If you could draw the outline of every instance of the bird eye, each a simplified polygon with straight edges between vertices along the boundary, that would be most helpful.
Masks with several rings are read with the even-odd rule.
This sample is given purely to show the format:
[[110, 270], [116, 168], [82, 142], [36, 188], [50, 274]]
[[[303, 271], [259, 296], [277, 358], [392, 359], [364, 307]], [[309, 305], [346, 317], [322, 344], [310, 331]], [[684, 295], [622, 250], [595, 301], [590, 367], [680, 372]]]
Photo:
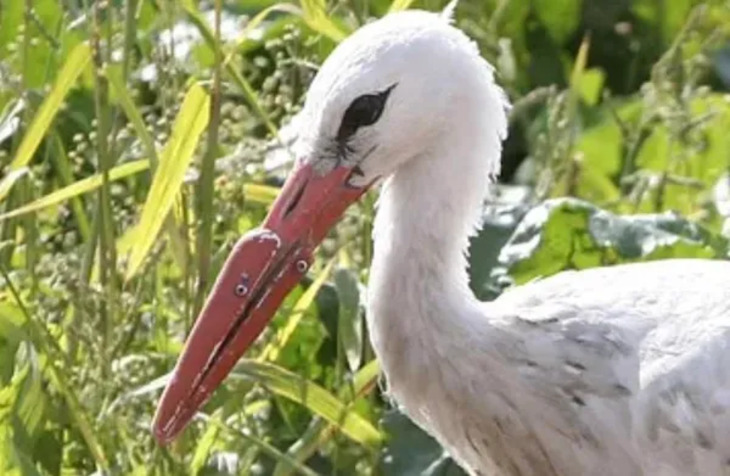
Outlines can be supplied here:
[[345, 112], [336, 138], [341, 142], [346, 140], [354, 134], [358, 128], [372, 125], [379, 119], [382, 114], [387, 99], [395, 84], [383, 91], [375, 94], [367, 94], [357, 97], [349, 106]]

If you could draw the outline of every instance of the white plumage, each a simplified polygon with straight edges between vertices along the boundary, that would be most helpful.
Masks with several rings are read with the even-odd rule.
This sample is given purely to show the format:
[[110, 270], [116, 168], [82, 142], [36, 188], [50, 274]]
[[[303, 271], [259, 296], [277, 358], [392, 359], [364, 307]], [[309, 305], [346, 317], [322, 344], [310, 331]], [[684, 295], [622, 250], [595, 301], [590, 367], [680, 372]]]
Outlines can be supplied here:
[[299, 123], [304, 124], [295, 147], [300, 157], [315, 157], [318, 170], [332, 169], [343, 157], [325, 151], [352, 99], [393, 87], [380, 120], [356, 133], [347, 159], [362, 170], [362, 184], [385, 176], [374, 230], [375, 250], [369, 284], [368, 320], [373, 344], [386, 374], [389, 392], [412, 419], [437, 438], [461, 465], [475, 475], [730, 475], [730, 263], [695, 260], [674, 260], [565, 273], [505, 292], [496, 302], [479, 303], [469, 290], [465, 254], [482, 202], [493, 177], [498, 173], [502, 139], [506, 133], [506, 100], [493, 79], [492, 69], [480, 56], [475, 45], [441, 15], [415, 11], [391, 15], [365, 27], [341, 44], [324, 64], [310, 89]]

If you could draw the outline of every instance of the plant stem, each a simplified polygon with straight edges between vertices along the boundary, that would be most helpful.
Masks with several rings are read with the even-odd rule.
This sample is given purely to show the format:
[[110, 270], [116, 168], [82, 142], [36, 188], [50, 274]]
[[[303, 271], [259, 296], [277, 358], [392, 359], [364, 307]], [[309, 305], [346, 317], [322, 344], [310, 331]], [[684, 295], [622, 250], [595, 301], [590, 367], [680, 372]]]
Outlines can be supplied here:
[[222, 55], [220, 45], [221, 0], [215, 0], [215, 10], [214, 41], [217, 46], [214, 50], [215, 58], [210, 108], [210, 121], [208, 126], [206, 152], [201, 165], [201, 171], [197, 186], [198, 190], [197, 212], [199, 223], [197, 238], [198, 272], [198, 283], [195, 301], [193, 309], [195, 314], [199, 312], [209, 285], [208, 280], [210, 273], [210, 253], [212, 245], [213, 205], [213, 198], [214, 164], [217, 153], [218, 135], [220, 119], [220, 90]]

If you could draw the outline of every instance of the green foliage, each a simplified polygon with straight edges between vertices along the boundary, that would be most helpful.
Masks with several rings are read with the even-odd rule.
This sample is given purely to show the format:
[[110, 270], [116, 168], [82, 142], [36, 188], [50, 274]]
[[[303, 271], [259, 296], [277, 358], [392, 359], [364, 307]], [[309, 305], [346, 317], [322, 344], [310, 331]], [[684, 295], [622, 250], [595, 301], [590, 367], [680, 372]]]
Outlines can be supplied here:
[[[111, 474], [404, 474], [461, 475], [438, 445], [389, 405], [377, 388], [379, 368], [367, 339], [364, 303], [374, 199], [370, 195], [350, 211], [318, 253], [307, 280], [288, 297], [268, 329], [186, 433], [167, 449], [152, 440], [149, 428], [156, 401], [210, 283], [237, 237], [260, 222], [278, 191], [282, 172], [263, 160], [278, 130], [297, 112], [316, 69], [338, 42], [372, 18], [404, 8], [442, 9], [446, 0], [256, 1], [127, 0], [118, 2], [71, 2], [64, 0], [0, 1], [0, 475]], [[471, 241], [471, 286], [481, 299], [494, 299], [506, 286], [569, 269], [673, 257], [727, 258], [730, 223], [727, 187], [730, 152], [730, 6], [726, 1], [504, 0], [460, 0], [454, 22], [475, 39], [514, 103], [503, 160], [504, 172], [493, 202], [485, 206], [483, 230]], [[220, 30], [214, 21], [216, 8], [223, 18]]]

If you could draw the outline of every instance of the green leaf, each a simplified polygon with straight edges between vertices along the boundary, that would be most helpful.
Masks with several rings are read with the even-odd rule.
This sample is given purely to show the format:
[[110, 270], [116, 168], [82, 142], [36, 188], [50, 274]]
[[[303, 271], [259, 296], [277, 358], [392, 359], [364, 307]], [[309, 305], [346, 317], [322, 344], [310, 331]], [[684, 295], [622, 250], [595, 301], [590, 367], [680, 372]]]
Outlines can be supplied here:
[[157, 152], [152, 137], [148, 132], [148, 128], [144, 121], [142, 115], [132, 99], [125, 85], [122, 74], [121, 65], [107, 66], [106, 73], [112, 91], [122, 107], [128, 120], [133, 126], [144, 148], [146, 154], [155, 167], [158, 162]]
[[0, 15], [0, 58], [4, 58], [5, 54], [4, 48], [6, 48], [9, 42], [14, 41], [16, 38], [18, 27], [23, 24], [24, 8], [25, 6], [23, 2], [8, 1], [2, 3], [2, 7]]
[[388, 13], [392, 13], [405, 10], [409, 8], [413, 4], [415, 0], [393, 0], [389, 8]]
[[[103, 179], [102, 174], [94, 174], [94, 175], [78, 181], [68, 186], [55, 191], [30, 203], [0, 215], [0, 221], [25, 214], [41, 210], [50, 206], [58, 204], [80, 195], [94, 190], [101, 186]], [[149, 169], [149, 161], [145, 159], [126, 163], [113, 168], [109, 173], [109, 180], [112, 181], [118, 180]]]
[[582, 0], [533, 0], [532, 2], [535, 12], [550, 35], [556, 42], [560, 44], [564, 43], [575, 30], [580, 22], [580, 17], [582, 9]]
[[536, 278], [551, 275], [566, 269], [581, 269], [627, 262], [672, 258], [717, 258], [720, 247], [719, 239], [695, 224], [675, 214], [669, 213], [648, 215], [620, 216], [598, 208], [586, 202], [574, 199], [556, 199], [546, 201], [530, 210], [521, 222], [509, 241], [502, 249], [499, 259], [500, 265], [494, 272], [498, 277], [509, 273], [518, 285]]
[[244, 192], [247, 199], [265, 205], [270, 205], [276, 198], [280, 192], [280, 188], [268, 185], [252, 183], [248, 183], [244, 185]]
[[520, 204], [506, 204], [504, 205], [491, 205], [484, 210], [482, 218], [482, 224], [477, 235], [471, 239], [469, 251], [469, 264], [470, 286], [477, 297], [482, 300], [493, 299], [500, 294], [501, 290], [498, 283], [492, 278], [492, 269], [498, 265], [498, 257], [502, 248], [508, 241], [524, 215], [527, 211], [528, 206]]
[[[287, 450], [287, 454], [295, 461], [303, 462], [310, 458], [315, 452], [332, 438], [334, 426], [321, 419], [313, 420], [305, 433]], [[356, 373], [350, 382], [345, 382], [338, 393], [340, 398], [352, 403], [372, 390], [380, 371], [379, 361], [373, 359]], [[287, 465], [279, 463], [274, 470], [273, 476], [287, 476], [291, 474], [291, 468]]]
[[214, 424], [208, 426], [203, 436], [198, 441], [190, 465], [190, 472], [193, 476], [200, 474], [207, 462], [214, 445], [219, 436], [220, 430], [220, 416], [218, 411], [216, 414], [212, 416], [210, 421], [214, 422]]
[[599, 102], [605, 78], [603, 70], [596, 68], [591, 68], [582, 72], [577, 79], [575, 87], [580, 97], [586, 105], [595, 106]]
[[[50, 92], [46, 97], [30, 124], [9, 167], [11, 171], [16, 171], [26, 166], [31, 159], [41, 141], [45, 135], [52, 121], [62, 104], [68, 92], [91, 59], [91, 52], [87, 43], [81, 43], [70, 52], [65, 63], [62, 67]], [[4, 199], [8, 191], [4, 184], [7, 177], [0, 184], [0, 202]]]
[[237, 431], [229, 427], [224, 425], [218, 421], [202, 414], [203, 419], [210, 423], [235, 435], [254, 445], [270, 456], [271, 458], [279, 464], [283, 464], [291, 468], [304, 476], [318, 476], [316, 473], [305, 466], [299, 463], [280, 451], [275, 447], [263, 440], [246, 432]]
[[338, 328], [340, 332], [340, 337], [350, 371], [355, 372], [361, 365], [363, 346], [363, 326], [362, 315], [360, 311], [360, 297], [359, 282], [354, 272], [348, 269], [343, 268], [337, 270], [334, 274], [334, 281], [339, 300], [339, 321]]
[[259, 355], [257, 360], [261, 362], [268, 360], [275, 361], [290, 339], [305, 313], [313, 303], [318, 293], [329, 274], [335, 260], [331, 260], [318, 275], [314, 282], [310, 285], [297, 301], [294, 306], [285, 326], [277, 330], [275, 337], [267, 345]]
[[326, 12], [324, 0], [301, 0], [301, 4], [303, 12], [303, 18], [306, 24], [315, 31], [331, 39], [336, 42], [340, 42], [348, 36], [347, 32], [337, 25]]
[[448, 456], [436, 440], [422, 430], [403, 414], [395, 410], [389, 410], [383, 418], [383, 426], [388, 437], [387, 443], [384, 448], [380, 458], [380, 465], [383, 476], [467, 476]]
[[171, 136], [162, 153], [159, 166], [154, 175], [148, 196], [143, 208], [139, 222], [138, 234], [139, 240], [135, 242], [130, 253], [127, 271], [125, 276], [128, 280], [137, 273], [155, 241], [165, 219], [170, 210], [183, 183], [184, 176], [192, 158], [200, 137], [208, 122], [210, 101], [208, 94], [196, 82], [188, 91], [172, 128]]
[[16, 353], [20, 345], [27, 337], [23, 328], [25, 320], [20, 309], [8, 302], [0, 302], [0, 387], [9, 384], [15, 369], [15, 359]]
[[371, 423], [350, 409], [336, 397], [320, 386], [304, 378], [276, 365], [244, 359], [236, 366], [232, 375], [243, 376], [253, 379], [276, 394], [301, 404], [315, 414], [320, 416], [338, 428], [342, 433], [358, 443], [371, 448], [375, 448], [381, 443], [383, 436]]

